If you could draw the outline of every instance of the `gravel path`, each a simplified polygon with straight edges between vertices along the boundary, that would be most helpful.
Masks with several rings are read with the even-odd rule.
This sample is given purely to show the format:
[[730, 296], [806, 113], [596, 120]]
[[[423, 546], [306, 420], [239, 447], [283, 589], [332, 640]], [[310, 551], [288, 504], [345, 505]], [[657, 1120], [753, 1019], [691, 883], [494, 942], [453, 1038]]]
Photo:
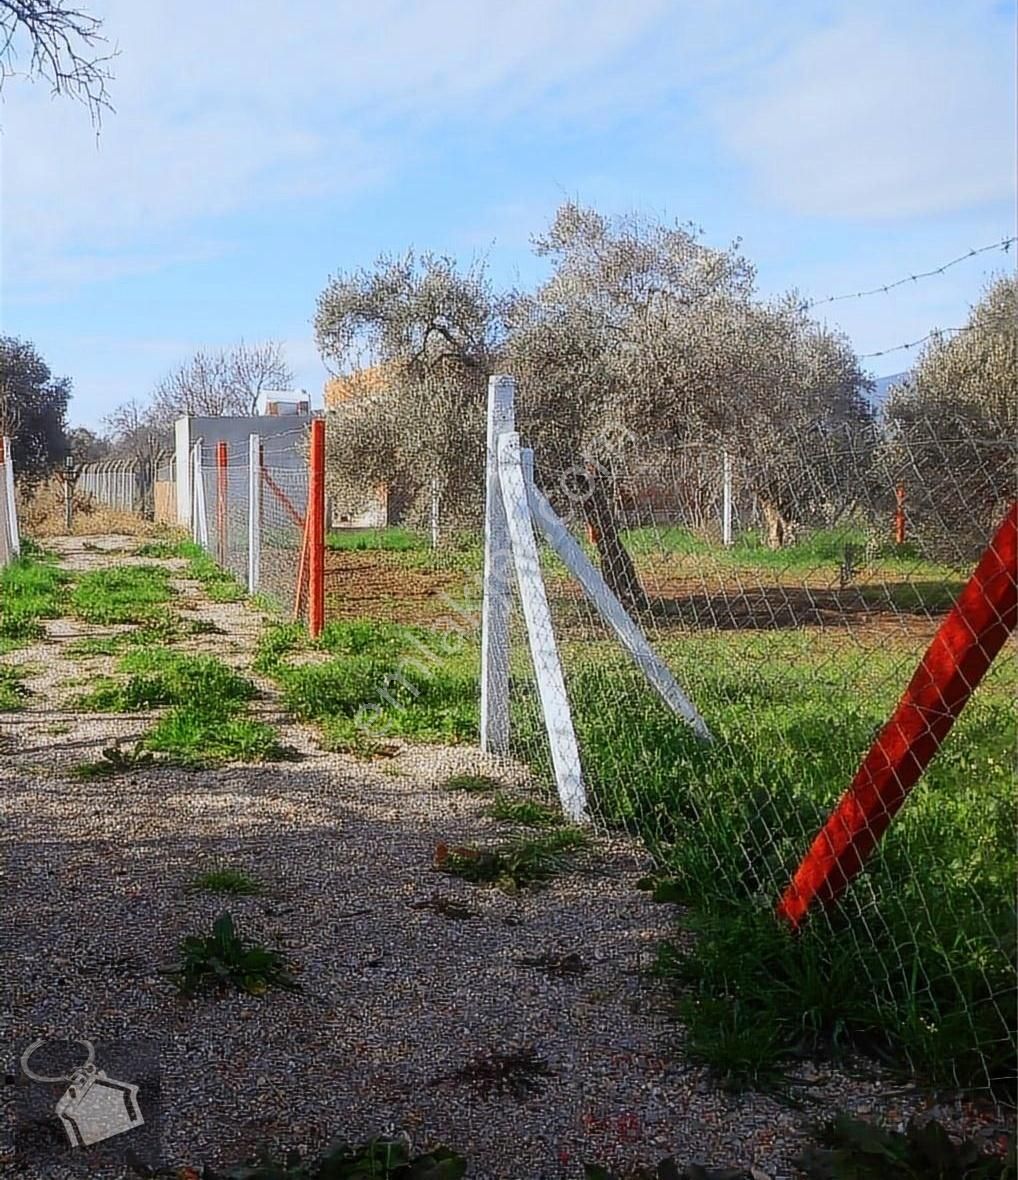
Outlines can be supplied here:
[[[46, 640], [5, 658], [32, 668], [25, 711], [0, 717], [0, 802], [3, 811], [4, 1021], [10, 1040], [1, 1174], [44, 1177], [125, 1175], [113, 1149], [69, 1149], [50, 1113], [63, 1086], [26, 1086], [16, 1056], [34, 1036], [77, 1033], [96, 1043], [100, 1069], [141, 1086], [149, 1123], [130, 1135], [168, 1164], [238, 1163], [263, 1141], [318, 1149], [337, 1132], [356, 1140], [391, 1126], [407, 1130], [418, 1144], [444, 1142], [470, 1156], [470, 1177], [530, 1180], [579, 1177], [581, 1159], [629, 1166], [673, 1154], [683, 1162], [758, 1168], [764, 1177], [789, 1177], [808, 1122], [833, 1105], [884, 1109], [879, 1083], [813, 1068], [815, 1100], [803, 1111], [759, 1095], [731, 1095], [717, 1089], [706, 1072], [683, 1061], [680, 1030], [666, 1018], [665, 997], [645, 972], [660, 938], [675, 935], [675, 909], [653, 905], [634, 885], [648, 864], [636, 845], [600, 840], [576, 870], [540, 891], [512, 896], [434, 873], [431, 864], [435, 843], [484, 841], [506, 830], [481, 814], [485, 801], [437, 789], [455, 771], [486, 768], [477, 750], [407, 747], [382, 764], [320, 751], [311, 730], [288, 722], [267, 682], [255, 707], [302, 756], [298, 762], [187, 773], [166, 766], [88, 784], [67, 777], [72, 764], [96, 756], [111, 738], [135, 739], [152, 723], [152, 716], [76, 715], [65, 702], [111, 662], [68, 658], [72, 638], [111, 631], [61, 619], [48, 623]], [[284, 950], [299, 972], [300, 992], [183, 1000], [157, 971], [188, 933], [206, 932], [223, 902], [187, 888], [195, 874], [221, 858], [265, 880], [269, 894], [228, 902], [242, 930]], [[246, 668], [262, 621], [244, 604], [212, 605], [195, 584], [179, 578], [175, 611], [218, 622], [229, 634], [198, 636], [189, 644]], [[552, 1071], [537, 1090], [519, 1095], [488, 1093], [448, 1076], [482, 1053], [532, 1049]], [[134, 539], [106, 537], [101, 546], [69, 538], [54, 541], [68, 567], [81, 570], [126, 560]], [[525, 956], [576, 952], [586, 970], [557, 977], [519, 962]], [[430, 907], [435, 896], [461, 902], [473, 915], [456, 920]], [[26, 1125], [23, 1108], [29, 1090], [42, 1105], [38, 1123]]]

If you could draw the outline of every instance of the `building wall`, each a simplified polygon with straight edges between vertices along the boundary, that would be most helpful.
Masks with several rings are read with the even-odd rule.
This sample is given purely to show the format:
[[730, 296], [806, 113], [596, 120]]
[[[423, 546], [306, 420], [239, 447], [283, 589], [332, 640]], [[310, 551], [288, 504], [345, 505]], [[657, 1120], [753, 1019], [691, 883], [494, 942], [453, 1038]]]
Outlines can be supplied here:
[[176, 490], [176, 517], [178, 524], [188, 528], [191, 519], [190, 456], [192, 447], [200, 440], [202, 444], [203, 465], [213, 465], [218, 442], [227, 442], [230, 466], [247, 466], [250, 435], [257, 435], [262, 441], [265, 468], [302, 469], [307, 464], [307, 439], [310, 417], [302, 415], [287, 416], [195, 417], [177, 419], [175, 426]]

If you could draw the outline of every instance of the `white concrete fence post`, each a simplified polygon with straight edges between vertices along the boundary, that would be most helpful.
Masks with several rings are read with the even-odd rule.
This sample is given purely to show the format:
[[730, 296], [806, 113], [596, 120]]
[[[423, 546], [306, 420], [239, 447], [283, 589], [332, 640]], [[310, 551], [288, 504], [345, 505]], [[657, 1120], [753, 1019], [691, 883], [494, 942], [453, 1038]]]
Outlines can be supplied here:
[[727, 547], [731, 546], [733, 542], [732, 533], [732, 472], [731, 455], [726, 448], [723, 452], [723, 504], [722, 537], [723, 545]]
[[199, 439], [192, 448], [190, 465], [191, 477], [192, 536], [194, 541], [204, 549], [208, 549], [207, 517], [204, 490], [204, 480], [202, 466], [202, 443]]
[[496, 375], [489, 378], [487, 424], [486, 492], [481, 648], [481, 747], [485, 752], [502, 755], [509, 752], [509, 630], [511, 591], [509, 580], [510, 540], [499, 475], [498, 440], [501, 435], [514, 429], [515, 378], [505, 375]]
[[261, 504], [261, 437], [252, 433], [249, 437], [248, 526], [248, 593], [253, 594], [257, 592], [260, 576]]
[[17, 510], [15, 496], [15, 485], [11, 441], [9, 437], [4, 437], [3, 442], [4, 474], [7, 501], [8, 533], [9, 546], [12, 553], [15, 557], [20, 556], [20, 535], [17, 517]]

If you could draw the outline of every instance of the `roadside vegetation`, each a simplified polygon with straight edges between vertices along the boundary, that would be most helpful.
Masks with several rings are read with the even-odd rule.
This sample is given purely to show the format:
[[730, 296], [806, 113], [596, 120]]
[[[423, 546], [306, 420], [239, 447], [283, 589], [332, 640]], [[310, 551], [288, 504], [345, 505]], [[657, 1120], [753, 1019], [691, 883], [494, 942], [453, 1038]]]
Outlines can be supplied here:
[[[864, 874], [830, 915], [817, 915], [797, 939], [788, 935], [772, 917], [776, 899], [899, 696], [920, 652], [916, 645], [898, 642], [864, 650], [837, 635], [779, 629], [755, 633], [707, 632], [659, 642], [658, 647], [707, 720], [717, 740], [706, 746], [663, 707], [607, 641], [562, 644], [567, 681], [593, 811], [602, 821], [641, 836], [668, 879], [658, 894], [692, 908], [685, 918], [699, 933], [692, 952], [664, 954], [661, 965], [675, 984], [677, 1007], [689, 1030], [689, 1049], [734, 1085], [773, 1085], [798, 1056], [861, 1050], [937, 1082], [999, 1087], [1014, 1075], [1015, 967], [1012, 886], [1018, 864], [1011, 832], [1018, 796], [1012, 766], [1018, 733], [1012, 699], [1018, 675], [1003, 662], [980, 689]], [[327, 747], [365, 753], [381, 740], [471, 741], [477, 731], [478, 652], [472, 643], [422, 628], [363, 621], [330, 624], [314, 643], [294, 624], [267, 628], [255, 665], [276, 680], [292, 713], [319, 725]], [[550, 795], [552, 776], [533, 680], [524, 663], [513, 670], [514, 748]], [[493, 814], [516, 823], [542, 822], [549, 814], [528, 799], [494, 799]], [[487, 855], [452, 864], [465, 874], [500, 875], [502, 866]], [[496, 790], [498, 785], [468, 776], [448, 789]]]

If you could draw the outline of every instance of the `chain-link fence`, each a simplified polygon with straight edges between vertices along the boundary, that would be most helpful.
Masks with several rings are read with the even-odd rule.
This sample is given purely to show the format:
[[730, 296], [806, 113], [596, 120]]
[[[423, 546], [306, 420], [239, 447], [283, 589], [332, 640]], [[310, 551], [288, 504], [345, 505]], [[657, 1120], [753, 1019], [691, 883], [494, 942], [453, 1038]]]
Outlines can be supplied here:
[[[796, 1055], [857, 1051], [967, 1092], [1002, 1094], [1015, 1078], [1015, 803], [1014, 526], [994, 534], [1018, 497], [1015, 444], [913, 422], [909, 435], [787, 431], [773, 469], [759, 446], [741, 453], [712, 438], [674, 440], [617, 432], [571, 454], [521, 450], [509, 417], [493, 434], [489, 451], [488, 536], [448, 538], [443, 549], [400, 526], [343, 535], [329, 604], [334, 617], [387, 625], [357, 633], [356, 646], [378, 644], [378, 678], [362, 703], [392, 732], [416, 740], [480, 742], [502, 759], [507, 788], [528, 790], [605, 831], [625, 831], [644, 842], [656, 866], [657, 890], [685, 906], [683, 951], [672, 960], [692, 1047], [716, 1064], [757, 1079]], [[307, 466], [261, 470], [257, 588], [290, 609], [303, 573]], [[210, 552], [242, 579], [249, 574], [251, 468], [227, 462], [203, 472]], [[491, 728], [490, 653], [482, 651], [480, 586], [489, 608], [499, 575], [511, 588], [510, 621], [499, 651], [508, 671], [503, 729]], [[484, 480], [478, 471], [475, 519], [483, 519]], [[504, 519], [492, 544], [493, 503]]]
[[[589, 815], [602, 828], [631, 830], [651, 849], [670, 898], [689, 904], [698, 942], [679, 964], [691, 1034], [715, 1059], [742, 1053], [744, 1067], [852, 1045], [963, 1089], [1001, 1093], [1013, 1085], [1016, 993], [1014, 707], [1014, 521], [994, 532], [1018, 496], [1014, 446], [1003, 441], [944, 437], [933, 428], [908, 443], [882, 442], [864, 457], [829, 444], [800, 454], [800, 478], [773, 504], [752, 493], [755, 475], [706, 442], [668, 453], [657, 440], [629, 438], [611, 453], [591, 454], [570, 465], [536, 459], [535, 483], [635, 622], [694, 713], [692, 724], [621, 641], [605, 611], [538, 531], [546, 632], [526, 627], [516, 585], [510, 645], [510, 754], [552, 798], [574, 735]], [[568, 711], [544, 698], [533, 668], [551, 650], [560, 659]], [[977, 580], [964, 592], [974, 562], [988, 547]], [[697, 735], [695, 718], [702, 718], [710, 737]]]
[[220, 443], [215, 449], [199, 448], [192, 531], [195, 537], [220, 566], [230, 572], [250, 593], [262, 595], [281, 611], [301, 613], [297, 587], [307, 572], [303, 555], [309, 481], [306, 429], [294, 430], [291, 448], [281, 447], [276, 436], [272, 466], [266, 465], [259, 439], [239, 444]]

